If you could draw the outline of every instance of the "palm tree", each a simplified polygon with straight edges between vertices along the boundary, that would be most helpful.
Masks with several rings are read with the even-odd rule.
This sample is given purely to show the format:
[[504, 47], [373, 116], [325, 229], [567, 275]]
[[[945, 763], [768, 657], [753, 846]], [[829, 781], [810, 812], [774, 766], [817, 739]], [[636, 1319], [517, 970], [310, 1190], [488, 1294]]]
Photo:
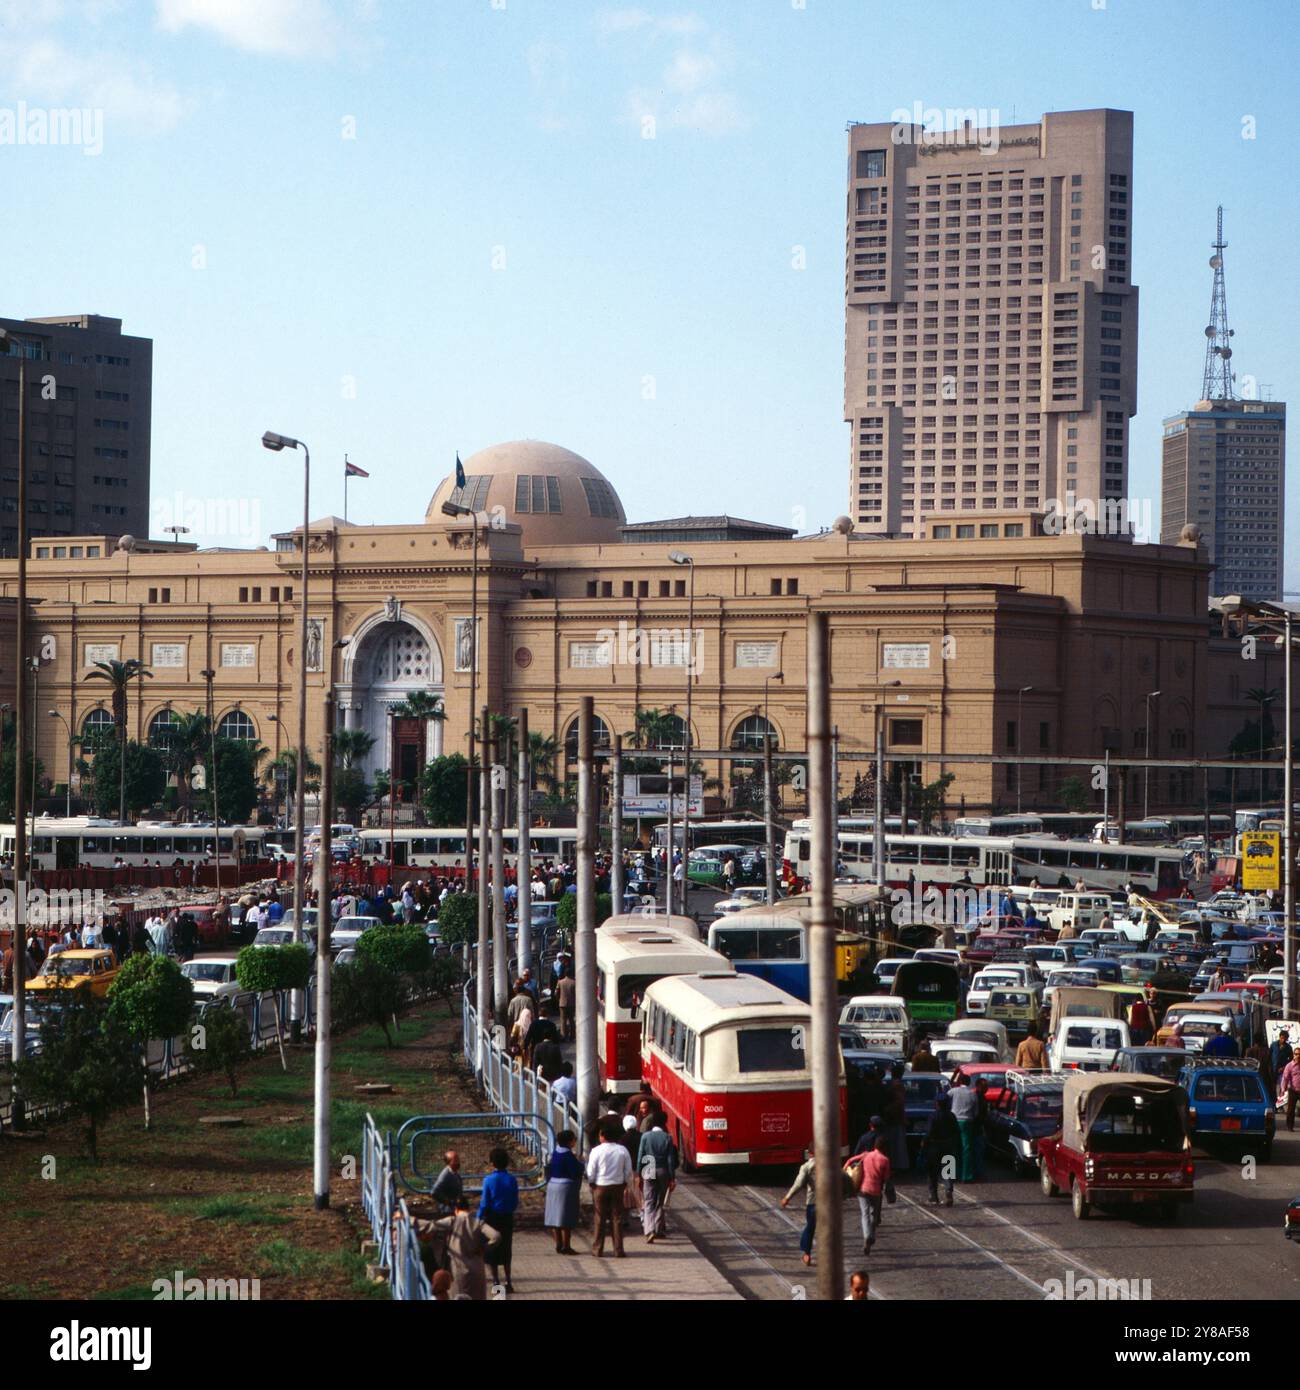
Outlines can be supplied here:
[[[414, 719], [419, 721], [419, 758], [414, 785], [418, 792], [422, 772], [427, 762], [427, 726], [429, 720], [444, 721], [447, 716], [441, 697], [426, 691], [411, 691], [402, 702], [392, 708], [391, 713], [396, 718]], [[416, 799], [417, 814], [422, 822], [419, 809], [419, 798], [417, 794]], [[404, 784], [398, 778], [398, 795]]]
[[370, 754], [376, 742], [376, 737], [363, 730], [351, 730], [342, 729], [334, 731], [333, 744], [336, 759], [342, 768], [351, 769], [356, 762], [363, 761]]
[[556, 760], [562, 750], [562, 744], [553, 736], [544, 734], [536, 730], [529, 730], [529, 748], [530, 772], [533, 786], [540, 778], [553, 791], [555, 784], [555, 768]]
[[188, 713], [172, 713], [171, 723], [159, 727], [151, 740], [162, 752], [166, 766], [177, 778], [180, 818], [188, 821], [191, 796], [191, 769], [197, 762], [208, 762], [211, 749], [211, 724], [205, 712], [196, 711]]
[[[268, 765], [265, 776], [274, 783], [277, 777], [283, 779], [286, 790], [286, 801], [296, 796], [298, 763], [297, 750], [291, 747], [284, 750]], [[312, 779], [318, 779], [321, 769], [319, 763], [308, 753], [306, 763], [306, 778], [303, 791], [314, 792], [319, 789], [319, 782]]]
[[86, 678], [107, 681], [111, 687], [112, 712], [117, 734], [120, 772], [119, 805], [119, 822], [126, 823], [126, 760], [128, 692], [131, 682], [151, 677], [153, 673], [139, 659], [133, 658], [124, 662], [116, 660], [95, 662], [95, 669], [89, 672]]

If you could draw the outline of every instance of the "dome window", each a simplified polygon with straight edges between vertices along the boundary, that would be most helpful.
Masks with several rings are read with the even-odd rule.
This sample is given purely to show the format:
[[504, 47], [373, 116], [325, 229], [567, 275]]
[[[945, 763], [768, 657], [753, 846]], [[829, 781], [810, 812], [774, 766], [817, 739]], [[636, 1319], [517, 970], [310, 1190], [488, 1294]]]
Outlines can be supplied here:
[[581, 481], [586, 495], [591, 517], [619, 518], [618, 503], [612, 488], [604, 478], [583, 477]]
[[559, 476], [519, 475], [516, 479], [515, 512], [520, 513], [547, 513], [558, 514], [563, 512]]

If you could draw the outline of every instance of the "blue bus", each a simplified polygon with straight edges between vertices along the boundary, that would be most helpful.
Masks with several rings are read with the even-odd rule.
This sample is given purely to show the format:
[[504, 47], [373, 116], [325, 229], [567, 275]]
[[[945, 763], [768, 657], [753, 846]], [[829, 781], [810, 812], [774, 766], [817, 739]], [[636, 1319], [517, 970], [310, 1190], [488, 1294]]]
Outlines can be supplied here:
[[759, 909], [746, 909], [718, 920], [709, 927], [708, 946], [727, 958], [737, 972], [754, 974], [806, 1003], [810, 998], [810, 974], [805, 924], [796, 915]]

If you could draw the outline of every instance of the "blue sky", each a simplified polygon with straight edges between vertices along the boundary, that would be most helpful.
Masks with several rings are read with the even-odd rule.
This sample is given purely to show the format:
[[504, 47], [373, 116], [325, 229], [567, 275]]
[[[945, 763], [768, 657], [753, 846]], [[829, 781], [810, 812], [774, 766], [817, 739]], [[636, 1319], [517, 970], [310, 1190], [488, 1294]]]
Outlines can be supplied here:
[[[0, 0], [0, 107], [76, 106], [103, 110], [103, 150], [0, 145], [9, 215], [0, 221], [1, 315], [103, 312], [155, 340], [153, 488], [156, 501], [237, 498], [257, 503], [258, 540], [297, 521], [301, 481], [296, 461], [257, 446], [266, 427], [305, 438], [314, 449], [314, 515], [341, 511], [343, 452], [372, 473], [351, 485], [351, 519], [385, 524], [419, 518], [452, 457], [507, 438], [549, 438], [591, 458], [615, 484], [632, 519], [716, 510], [814, 529], [846, 509], [848, 440], [842, 417], [844, 126], [908, 106], [983, 107], [1023, 122], [1047, 110], [1111, 106], [1135, 111], [1134, 278], [1141, 290], [1139, 410], [1132, 436], [1130, 494], [1158, 502], [1160, 420], [1199, 395], [1215, 204], [1226, 205], [1228, 301], [1239, 370], [1291, 397], [1297, 369], [1296, 9], [1288, 2], [1224, 6], [1196, 0], [938, 0], [916, 7], [871, 0], [711, 0], [706, 4], [589, 4], [582, 0]], [[1300, 590], [1300, 552], [1287, 577]]]

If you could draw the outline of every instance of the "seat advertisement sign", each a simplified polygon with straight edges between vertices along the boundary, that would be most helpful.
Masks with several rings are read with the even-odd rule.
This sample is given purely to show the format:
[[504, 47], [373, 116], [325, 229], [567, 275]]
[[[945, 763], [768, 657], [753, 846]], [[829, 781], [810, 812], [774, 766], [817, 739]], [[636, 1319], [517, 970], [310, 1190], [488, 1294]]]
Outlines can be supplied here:
[[1274, 831], [1245, 832], [1241, 836], [1242, 889], [1250, 891], [1279, 889], [1281, 885], [1281, 835]]

